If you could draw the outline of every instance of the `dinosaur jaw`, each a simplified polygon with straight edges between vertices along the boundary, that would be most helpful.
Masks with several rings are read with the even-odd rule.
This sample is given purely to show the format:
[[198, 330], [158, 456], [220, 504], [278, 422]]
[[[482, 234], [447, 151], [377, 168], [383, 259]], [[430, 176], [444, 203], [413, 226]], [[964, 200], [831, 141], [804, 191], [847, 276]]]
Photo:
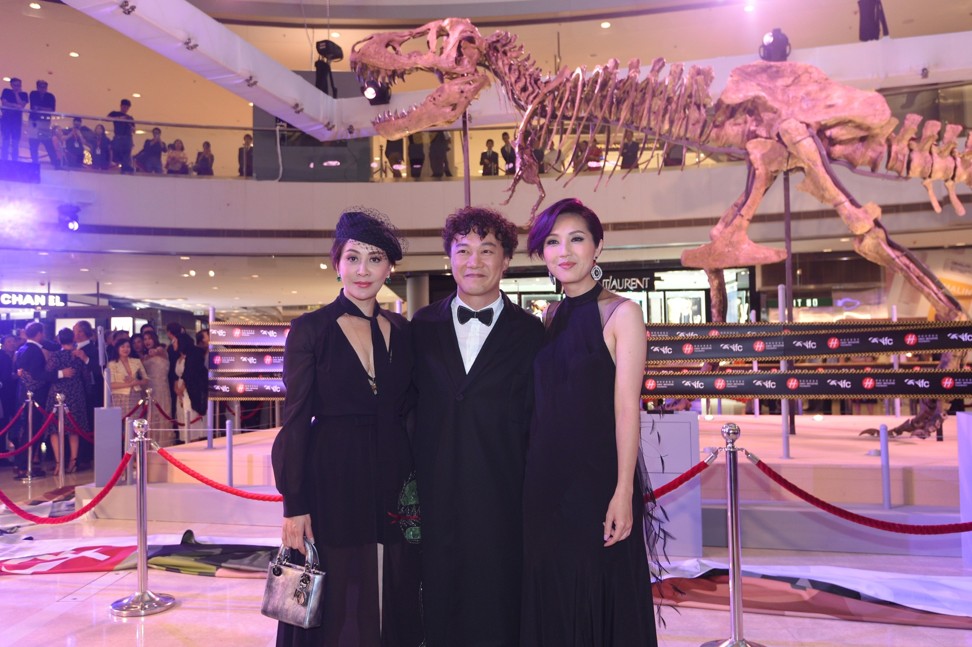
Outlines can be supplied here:
[[378, 133], [389, 139], [397, 139], [412, 133], [450, 124], [459, 119], [468, 106], [489, 83], [488, 77], [480, 74], [451, 79], [446, 81], [425, 98], [423, 102], [405, 109], [386, 111], [371, 121]]

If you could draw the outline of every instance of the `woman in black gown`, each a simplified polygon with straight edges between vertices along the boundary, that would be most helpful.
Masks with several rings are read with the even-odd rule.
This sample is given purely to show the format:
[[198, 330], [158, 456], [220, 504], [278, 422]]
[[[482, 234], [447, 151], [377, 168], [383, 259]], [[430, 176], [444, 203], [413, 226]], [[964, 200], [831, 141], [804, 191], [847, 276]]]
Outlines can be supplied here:
[[602, 249], [603, 229], [596, 215], [577, 200], [563, 199], [536, 217], [527, 240], [530, 255], [543, 257], [551, 276], [562, 284], [566, 299], [549, 307], [545, 315], [546, 336], [534, 363], [535, 406], [529, 441], [524, 488], [524, 577], [521, 647], [647, 647], [656, 644], [650, 573], [645, 541], [645, 478], [638, 467], [640, 447], [640, 391], [647, 347], [641, 307], [601, 288], [596, 260]]
[[405, 318], [378, 308], [376, 295], [403, 254], [396, 230], [379, 213], [356, 210], [343, 213], [337, 225], [331, 255], [344, 289], [334, 302], [294, 320], [285, 347], [284, 378], [287, 389], [283, 424], [271, 450], [276, 486], [284, 497], [283, 545], [304, 553], [304, 537], [314, 542], [326, 574], [322, 626], [307, 630], [280, 623], [276, 645], [327, 647], [419, 647], [423, 640], [420, 606], [420, 556], [412, 528], [414, 515], [401, 511], [400, 498], [414, 468], [403, 419], [412, 368], [411, 342]]

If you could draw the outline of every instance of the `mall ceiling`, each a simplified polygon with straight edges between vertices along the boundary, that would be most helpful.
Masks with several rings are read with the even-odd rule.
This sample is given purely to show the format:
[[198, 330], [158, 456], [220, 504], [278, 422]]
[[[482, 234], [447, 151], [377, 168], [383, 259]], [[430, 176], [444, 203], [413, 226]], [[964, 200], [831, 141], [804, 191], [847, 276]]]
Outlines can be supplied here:
[[[406, 3], [396, 0], [192, 0], [194, 4], [290, 69], [311, 69], [315, 56], [313, 42], [330, 37], [344, 48], [346, 57], [334, 70], [347, 70], [347, 56], [353, 43], [373, 31], [411, 26], [449, 15], [471, 17], [483, 31], [506, 30], [514, 32], [541, 67], [597, 65], [611, 57], [647, 61], [657, 56], [685, 61], [755, 53], [763, 34], [776, 26], [788, 33], [794, 48], [817, 47], [858, 41], [857, 0], [593, 0], [421, 1]], [[85, 115], [102, 115], [117, 104], [118, 98], [138, 93], [133, 110], [141, 120], [247, 128], [251, 122], [251, 109], [244, 101], [61, 3], [52, 1], [0, 0], [4, 35], [0, 42], [0, 76], [21, 76], [30, 87], [33, 79], [48, 78], [62, 110]], [[0, 285], [53, 282], [55, 291], [94, 293], [98, 284], [102, 293], [163, 302], [200, 311], [198, 304], [212, 304], [230, 313], [243, 299], [285, 319], [296, 305], [327, 301], [333, 292], [333, 274], [319, 270], [320, 256], [265, 259], [254, 257], [210, 258], [197, 269], [199, 280], [183, 278], [185, 262], [177, 256], [124, 256], [105, 254], [40, 258], [9, 249], [0, 254]], [[966, 0], [883, 0], [893, 38], [972, 30], [972, 4]], [[244, 279], [238, 285], [219, 281], [230, 275], [249, 277], [256, 274], [273, 280]], [[403, 90], [423, 88], [420, 75]], [[266, 271], [244, 271], [254, 265], [265, 265]], [[209, 281], [208, 269], [214, 269], [217, 281]], [[292, 288], [281, 293], [281, 281]]]

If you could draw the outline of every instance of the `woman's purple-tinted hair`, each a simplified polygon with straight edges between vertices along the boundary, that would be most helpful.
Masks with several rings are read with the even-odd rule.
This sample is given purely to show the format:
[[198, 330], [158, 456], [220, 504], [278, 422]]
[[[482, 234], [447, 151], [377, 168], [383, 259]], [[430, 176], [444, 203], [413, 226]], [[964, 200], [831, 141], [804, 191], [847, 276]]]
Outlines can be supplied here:
[[563, 214], [574, 214], [583, 218], [593, 238], [595, 246], [600, 243], [603, 238], [603, 227], [597, 215], [579, 200], [572, 198], [566, 198], [553, 204], [535, 217], [528, 234], [527, 251], [531, 257], [542, 258], [544, 242], [552, 230], [559, 216]]

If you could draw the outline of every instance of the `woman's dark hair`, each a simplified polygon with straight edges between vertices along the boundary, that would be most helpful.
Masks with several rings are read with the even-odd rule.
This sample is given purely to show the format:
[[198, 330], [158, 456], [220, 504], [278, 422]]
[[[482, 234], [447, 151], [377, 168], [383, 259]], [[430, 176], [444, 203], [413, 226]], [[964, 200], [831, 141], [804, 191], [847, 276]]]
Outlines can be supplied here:
[[583, 218], [596, 246], [603, 240], [603, 227], [597, 215], [579, 200], [572, 198], [566, 198], [555, 203], [533, 218], [528, 236], [527, 251], [531, 257], [542, 258], [544, 242], [552, 230], [559, 216], [563, 214], [574, 214]]
[[61, 345], [74, 344], [74, 331], [70, 328], [65, 328], [57, 332], [58, 341]]
[[491, 232], [503, 247], [505, 258], [512, 258], [518, 244], [518, 234], [517, 227], [499, 213], [490, 209], [479, 207], [465, 207], [456, 211], [447, 218], [442, 233], [443, 244], [446, 255], [451, 256], [452, 245], [456, 236], [467, 236], [471, 231], [484, 238]]
[[120, 356], [119, 349], [124, 345], [129, 345], [131, 348], [131, 339], [127, 335], [117, 338], [109, 348], [109, 360], [118, 360]]
[[192, 337], [188, 333], [184, 332], [176, 336], [177, 344], [177, 354], [188, 355], [191, 349], [195, 347]]

